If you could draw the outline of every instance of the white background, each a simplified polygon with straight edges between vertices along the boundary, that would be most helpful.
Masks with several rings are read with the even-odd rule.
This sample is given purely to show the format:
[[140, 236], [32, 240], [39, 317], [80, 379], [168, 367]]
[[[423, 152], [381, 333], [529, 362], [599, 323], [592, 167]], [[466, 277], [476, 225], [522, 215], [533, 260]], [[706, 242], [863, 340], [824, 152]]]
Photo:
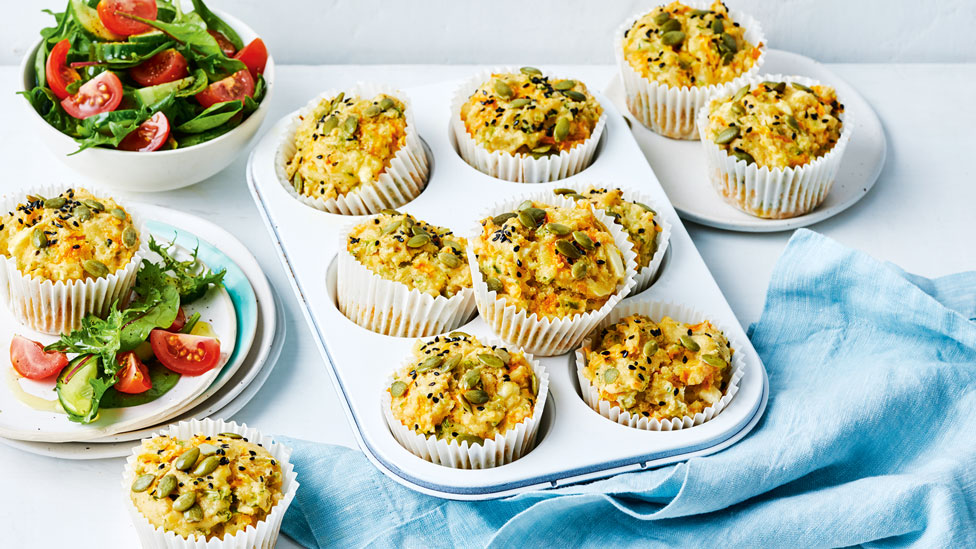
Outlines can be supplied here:
[[[976, 1], [952, 0], [929, 4], [831, 0], [780, 2], [732, 1], [763, 22], [772, 47], [800, 52], [827, 62], [850, 62], [829, 67], [859, 91], [879, 114], [888, 138], [888, 159], [877, 185], [853, 208], [811, 229], [923, 275], [936, 276], [976, 268], [972, 225], [976, 208], [976, 171], [973, 167], [976, 120], [976, 64], [940, 64], [952, 61], [976, 62]], [[471, 75], [474, 67], [390, 66], [282, 67], [281, 63], [509, 63], [538, 65], [578, 77], [597, 89], [604, 89], [614, 73], [608, 37], [621, 19], [651, 2], [509, 1], [478, 3], [455, 0], [393, 2], [297, 0], [211, 0], [213, 5], [234, 13], [265, 37], [279, 65], [277, 86], [265, 128], [322, 90], [369, 79], [403, 87]], [[266, 385], [235, 418], [270, 433], [349, 445], [355, 442], [273, 246], [245, 188], [243, 153], [233, 165], [209, 180], [177, 192], [123, 197], [156, 203], [208, 218], [236, 234], [254, 253], [285, 305], [286, 336], [283, 353]], [[7, 474], [0, 483], [7, 497], [0, 498], [0, 547], [135, 547], [135, 539], [118, 485], [123, 459], [76, 462], [36, 456], [0, 445], [0, 462]], [[688, 224], [690, 235], [744, 326], [758, 319], [770, 273], [790, 234], [741, 234]], [[15, 68], [0, 68], [0, 164], [4, 169], [0, 192], [38, 181], [69, 182], [76, 178], [42, 146], [21, 99], [13, 94], [20, 79]], [[14, 64], [48, 19], [37, 12], [45, 5], [61, 10], [65, 2], [1, 0], [0, 64]], [[603, 66], [555, 67], [556, 63], [607, 63]], [[887, 64], [892, 61], [932, 63], [923, 65]]]
[[[262, 35], [279, 63], [301, 64], [450, 63], [586, 64], [614, 62], [608, 37], [626, 17], [662, 2], [651, 0], [493, 0], [485, 3], [466, 0], [206, 0], [207, 5], [231, 12]], [[769, 47], [801, 53], [824, 62], [976, 62], [976, 0], [901, 1], [881, 0], [728, 0], [727, 6], [755, 15], [765, 29]], [[68, 0], [0, 0], [3, 10], [0, 38], [0, 64], [15, 64], [37, 38], [37, 30], [54, 20], [40, 11], [43, 7], [62, 12]]]

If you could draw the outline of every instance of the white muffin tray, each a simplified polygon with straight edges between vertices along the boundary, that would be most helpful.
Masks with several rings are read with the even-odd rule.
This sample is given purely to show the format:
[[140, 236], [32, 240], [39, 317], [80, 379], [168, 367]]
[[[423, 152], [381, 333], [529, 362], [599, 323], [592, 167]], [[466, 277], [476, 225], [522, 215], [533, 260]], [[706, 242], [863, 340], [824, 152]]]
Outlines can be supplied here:
[[[388, 376], [409, 355], [414, 339], [385, 336], [363, 329], [340, 313], [336, 304], [336, 254], [339, 247], [339, 230], [352, 221], [351, 217], [325, 213], [304, 205], [289, 195], [276, 178], [274, 160], [281, 133], [291, 115], [278, 122], [260, 141], [249, 158], [247, 176], [252, 196], [266, 223], [361, 448], [379, 469], [396, 481], [418, 491], [445, 498], [472, 500], [489, 499], [655, 467], [717, 452], [744, 437], [759, 420], [767, 402], [768, 384], [765, 369], [670, 203], [619, 112], [605, 96], [595, 94], [608, 114], [606, 131], [594, 162], [583, 172], [565, 180], [541, 184], [513, 183], [492, 178], [470, 167], [459, 157], [449, 136], [450, 99], [459, 81], [449, 82], [404, 90], [411, 100], [418, 129], [427, 146], [432, 167], [429, 185], [419, 197], [399, 209], [433, 224], [449, 227], [463, 237], [491, 204], [502, 199], [578, 181], [639, 190], [653, 196], [658, 212], [673, 226], [668, 254], [657, 281], [647, 290], [626, 300], [672, 301], [696, 308], [733, 330], [729, 337], [744, 343], [735, 351], [743, 356], [746, 368], [737, 393], [723, 412], [705, 424], [674, 431], [649, 432], [626, 427], [606, 419], [587, 406], [580, 395], [573, 353], [540, 359], [550, 374], [550, 394], [534, 449], [512, 463], [485, 470], [455, 469], [427, 462], [406, 450], [395, 440], [383, 417], [379, 400]], [[459, 329], [480, 337], [492, 334], [478, 316]], [[306, 413], [318, 414], [313, 404]]]

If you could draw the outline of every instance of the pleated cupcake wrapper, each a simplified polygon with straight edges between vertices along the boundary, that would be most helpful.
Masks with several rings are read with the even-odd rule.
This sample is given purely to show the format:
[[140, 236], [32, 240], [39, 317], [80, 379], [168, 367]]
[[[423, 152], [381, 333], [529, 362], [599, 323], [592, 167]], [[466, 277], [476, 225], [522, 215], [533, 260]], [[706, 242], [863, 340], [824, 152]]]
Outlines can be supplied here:
[[[614, 38], [615, 52], [628, 108], [635, 118], [652, 131], [670, 138], [692, 140], [699, 139], [696, 123], [696, 114], [712, 97], [741, 88], [749, 76], [757, 74], [765, 60], [766, 51], [765, 40], [760, 23], [750, 16], [737, 10], [728, 10], [732, 19], [746, 29], [744, 37], [751, 44], [760, 46], [760, 56], [749, 70], [729, 82], [700, 87], [675, 87], [651, 81], [637, 72], [625, 58], [623, 49], [624, 33], [632, 27], [635, 22], [650, 10], [643, 10], [627, 19], [617, 30]], [[709, 0], [699, 1], [684, 1], [687, 6], [698, 9], [708, 9], [711, 4]]]
[[435, 297], [399, 282], [386, 279], [371, 271], [354, 257], [346, 248], [348, 237], [354, 227], [364, 221], [360, 220], [347, 226], [341, 233], [339, 244], [337, 282], [337, 292], [339, 308], [342, 313], [362, 327], [381, 334], [400, 337], [424, 337], [453, 330], [469, 321], [475, 311], [474, 291], [469, 287], [449, 298], [442, 296]]
[[[732, 375], [722, 397], [719, 401], [693, 416], [685, 416], [662, 420], [647, 417], [626, 411], [601, 398], [598, 388], [590, 382], [583, 373], [586, 366], [585, 350], [590, 348], [594, 339], [592, 333], [575, 352], [577, 373], [583, 399], [591, 408], [610, 420], [625, 426], [648, 431], [673, 431], [700, 425], [719, 415], [730, 403], [738, 391], [740, 382], [745, 370], [741, 352], [734, 352], [731, 361]], [[596, 328], [594, 332], [609, 326], [630, 315], [641, 314], [658, 321], [666, 315], [677, 321], [692, 324], [709, 320], [728, 337], [731, 348], [738, 351], [743, 348], [739, 341], [732, 339], [727, 328], [694, 308], [668, 302], [630, 301], [617, 308], [602, 322]]]
[[624, 279], [603, 306], [596, 310], [578, 314], [571, 317], [544, 318], [517, 307], [495, 291], [489, 291], [486, 282], [480, 272], [473, 245], [481, 233], [480, 219], [516, 210], [517, 206], [526, 199], [551, 205], [572, 208], [576, 206], [574, 200], [553, 194], [551, 189], [512, 198], [496, 203], [477, 220], [473, 234], [469, 237], [467, 251], [477, 306], [479, 313], [495, 334], [503, 340], [540, 356], [552, 356], [565, 353], [575, 348], [599, 321], [603, 319], [620, 300], [629, 295], [635, 285], [636, 267], [636, 256], [623, 228], [601, 210], [593, 209], [594, 216], [609, 230], [622, 254], [626, 273]]
[[[278, 180], [289, 195], [312, 208], [335, 214], [348, 215], [365, 215], [377, 213], [384, 209], [395, 209], [411, 201], [421, 193], [428, 182], [429, 162], [415, 123], [410, 102], [405, 94], [389, 86], [365, 83], [360, 82], [348, 90], [328, 90], [309, 102], [290, 122], [282, 132], [275, 159], [275, 167]], [[403, 102], [406, 119], [406, 142], [395, 154], [384, 171], [374, 181], [344, 195], [326, 199], [311, 197], [298, 193], [287, 176], [286, 163], [296, 152], [295, 135], [304, 117], [310, 115], [321, 100], [335, 97], [344, 91], [348, 97], [372, 98], [382, 92]]]
[[[490, 151], [476, 142], [468, 132], [461, 117], [461, 108], [475, 91], [494, 74], [519, 72], [519, 67], [501, 67], [481, 72], [459, 86], [452, 100], [451, 107], [451, 126], [459, 154], [470, 165], [482, 172], [494, 177], [508, 181], [526, 183], [540, 183], [556, 181], [579, 173], [591, 163], [606, 125], [606, 112], [602, 113], [589, 139], [566, 151], [562, 151], [557, 155], [552, 155], [535, 158], [530, 155], [516, 155], [503, 151]], [[544, 74], [551, 79], [558, 78], [545, 72]]]
[[122, 477], [122, 487], [125, 506], [135, 527], [142, 547], [148, 549], [272, 549], [275, 545], [285, 512], [295, 497], [299, 485], [294, 468], [290, 461], [291, 449], [243, 424], [210, 419], [194, 420], [168, 426], [152, 436], [169, 436], [185, 440], [199, 434], [210, 436], [230, 432], [240, 434], [250, 442], [261, 444], [279, 464], [282, 472], [282, 497], [267, 516], [255, 526], [251, 525], [233, 535], [225, 535], [223, 540], [214, 538], [209, 541], [203, 536], [184, 538], [174, 533], [155, 526], [139, 511], [129, 497], [133, 481], [136, 461], [141, 451], [141, 446], [134, 447], [132, 455], [128, 457]]
[[[531, 354], [526, 352], [524, 357], [532, 367], [538, 381], [539, 390], [532, 416], [514, 427], [496, 435], [493, 439], [486, 439], [482, 445], [471, 445], [466, 441], [461, 443], [439, 439], [434, 436], [425, 436], [413, 431], [392, 415], [392, 397], [387, 389], [395, 380], [393, 373], [388, 376], [381, 395], [381, 405], [390, 430], [398, 442], [405, 448], [422, 459], [444, 466], [461, 469], [486, 469], [510, 463], [518, 459], [532, 449], [548, 397], [549, 375], [547, 371]], [[481, 343], [488, 346], [496, 345], [511, 351], [515, 348], [493, 338], [478, 338]], [[411, 358], [402, 364], [401, 368], [411, 363]]]
[[[635, 285], [629, 295], [634, 296], [646, 290], [651, 284], [660, 269], [670, 241], [671, 225], [658, 213], [653, 217], [662, 229], [658, 234], [658, 247], [647, 266], [639, 267], [635, 277]], [[593, 187], [611, 189], [616, 188], [622, 191], [624, 200], [639, 202], [651, 207], [655, 212], [660, 212], [659, 205], [648, 194], [607, 182], [574, 181], [560, 186], [572, 189], [581, 194], [588, 188]], [[636, 263], [636, 248], [635, 251], [635, 265]], [[616, 221], [611, 216], [610, 220]]]
[[[3, 256], [0, 268], [0, 294], [11, 312], [18, 321], [30, 328], [48, 334], [66, 333], [81, 327], [81, 320], [90, 313], [105, 318], [114, 302], [122, 304], [127, 300], [143, 258], [148, 254], [148, 238], [144, 223], [137, 211], [121, 205], [130, 215], [140, 237], [140, 246], [126, 265], [115, 272], [101, 278], [69, 281], [55, 281], [22, 273], [13, 257]], [[26, 195], [39, 195], [49, 199], [72, 187], [56, 185], [43, 185], [12, 193], [7, 193], [0, 204], [0, 212], [14, 212], [17, 205], [26, 201]], [[83, 187], [97, 197], [107, 197], [111, 195], [89, 185]]]
[[[854, 129], [854, 123], [846, 112], [842, 118], [842, 130], [838, 141], [828, 153], [802, 166], [783, 168], [760, 167], [735, 158], [710, 140], [705, 138], [710, 108], [711, 103], [698, 113], [698, 125], [705, 157], [708, 176], [713, 186], [726, 202], [743, 211], [757, 217], [779, 219], [794, 217], [810, 212], [822, 203], [834, 184], [844, 152]], [[759, 75], [749, 78], [745, 83], [752, 85], [767, 81], [796, 82], [807, 86], [822, 85], [817, 81], [799, 76]], [[720, 101], [737, 90], [733, 90], [727, 94], [715, 97], [714, 101]]]

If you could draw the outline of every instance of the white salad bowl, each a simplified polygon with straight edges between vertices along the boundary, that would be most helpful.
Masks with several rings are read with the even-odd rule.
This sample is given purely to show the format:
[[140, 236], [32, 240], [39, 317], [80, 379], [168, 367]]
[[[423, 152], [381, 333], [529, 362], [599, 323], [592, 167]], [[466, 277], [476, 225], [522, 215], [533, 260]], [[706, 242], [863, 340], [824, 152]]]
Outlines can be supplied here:
[[[206, 179], [227, 167], [247, 147], [261, 125], [267, 113], [274, 87], [274, 61], [270, 54], [263, 74], [266, 84], [265, 96], [258, 107], [242, 124], [223, 135], [209, 141], [183, 149], [142, 152], [133, 152], [97, 147], [71, 155], [78, 147], [76, 141], [47, 123], [26, 99], [21, 102], [42, 140], [56, 157], [75, 172], [103, 186], [125, 191], [142, 192], [160, 192], [185, 187]], [[41, 41], [38, 40], [23, 59], [20, 66], [24, 90], [31, 90], [35, 81], [34, 58]], [[237, 19], [221, 11], [212, 10], [238, 33], [245, 44], [258, 37], [254, 31]]]

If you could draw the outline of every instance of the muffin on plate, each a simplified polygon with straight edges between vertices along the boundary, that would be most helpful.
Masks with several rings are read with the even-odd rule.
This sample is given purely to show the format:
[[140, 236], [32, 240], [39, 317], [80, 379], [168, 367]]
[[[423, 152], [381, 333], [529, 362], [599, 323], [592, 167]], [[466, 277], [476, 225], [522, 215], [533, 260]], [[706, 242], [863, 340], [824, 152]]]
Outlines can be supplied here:
[[376, 86], [362, 85], [347, 91], [326, 93], [314, 100], [296, 116], [278, 153], [278, 174], [282, 184], [291, 195], [308, 205], [331, 213], [348, 214], [368, 214], [403, 205], [417, 196], [426, 184], [428, 173], [427, 159], [413, 124], [408, 102], [405, 97], [394, 90]]
[[480, 223], [480, 232], [469, 245], [469, 260], [472, 269], [479, 312], [500, 337], [535, 353], [547, 356], [564, 352], [575, 346], [586, 332], [582, 326], [597, 322], [633, 288], [636, 269], [632, 247], [621, 227], [600, 211], [583, 202], [577, 203], [544, 191], [536, 195], [499, 204]]
[[567, 177], [584, 169], [590, 162], [605, 125], [604, 110], [584, 84], [576, 79], [552, 77], [533, 67], [517, 69], [500, 69], [482, 74], [461, 86], [454, 99], [452, 115], [452, 126], [460, 154], [471, 165], [483, 172], [498, 178], [519, 182], [545, 182]]
[[282, 519], [298, 488], [294, 469], [289, 461], [290, 450], [244, 425], [216, 420], [205, 419], [179, 423], [166, 428], [135, 447], [126, 464], [122, 482], [130, 515], [143, 547], [206, 547], [228, 548], [273, 547], [279, 532]]
[[[733, 350], [727, 337], [722, 330], [702, 315], [666, 304], [638, 303], [618, 311], [588, 338], [577, 352], [577, 372], [584, 398], [590, 406], [608, 418], [633, 427], [653, 430], [681, 428], [706, 421], [719, 412], [729, 400], [723, 401], [733, 383]], [[682, 315], [690, 322], [677, 321], [666, 314], [656, 317], [643, 313], [650, 312], [661, 313], [665, 311]]]
[[748, 213], [763, 218], [786, 218], [808, 213], [822, 202], [831, 188], [852, 127], [834, 89], [805, 78], [773, 75], [752, 80], [731, 94], [715, 98], [699, 115], [699, 125], [711, 182], [727, 202]]
[[484, 468], [518, 459], [532, 445], [547, 395], [548, 375], [529, 354], [494, 344], [484, 344], [475, 337], [461, 331], [427, 340], [418, 340], [407, 363], [394, 373], [383, 395], [385, 413], [395, 437], [408, 449], [420, 457], [444, 465], [463, 468]]
[[340, 310], [359, 325], [381, 334], [408, 337], [432, 335], [453, 329], [468, 321], [475, 308], [470, 271], [464, 253], [466, 240], [453, 234], [451, 230], [418, 220], [409, 214], [388, 210], [351, 226], [344, 233], [338, 258], [337, 295]]
[[651, 130], [671, 138], [698, 139], [694, 115], [710, 97], [739, 82], [743, 76], [757, 73], [762, 61], [765, 45], [758, 22], [740, 12], [731, 12], [718, 0], [710, 4], [673, 2], [629, 19], [617, 32], [616, 52], [629, 109], [635, 117]]
[[88, 314], [106, 315], [115, 302], [126, 300], [141, 262], [143, 242], [139, 226], [131, 213], [108, 196], [97, 196], [82, 188], [61, 189], [48, 186], [22, 195], [6, 197], [0, 218], [0, 253], [3, 257], [4, 268], [0, 270], [0, 283], [6, 303], [18, 320], [33, 329], [48, 333], [67, 332], [79, 327], [81, 319]]
[[649, 204], [650, 198], [634, 191], [585, 185], [576, 185], [575, 187], [554, 189], [554, 193], [576, 200], [585, 200], [611, 217], [617, 223], [621, 225], [626, 233], [635, 253], [638, 272], [635, 278], [636, 284], [630, 295], [637, 294], [649, 287], [663, 260], [670, 234], [670, 224], [663, 220]]

